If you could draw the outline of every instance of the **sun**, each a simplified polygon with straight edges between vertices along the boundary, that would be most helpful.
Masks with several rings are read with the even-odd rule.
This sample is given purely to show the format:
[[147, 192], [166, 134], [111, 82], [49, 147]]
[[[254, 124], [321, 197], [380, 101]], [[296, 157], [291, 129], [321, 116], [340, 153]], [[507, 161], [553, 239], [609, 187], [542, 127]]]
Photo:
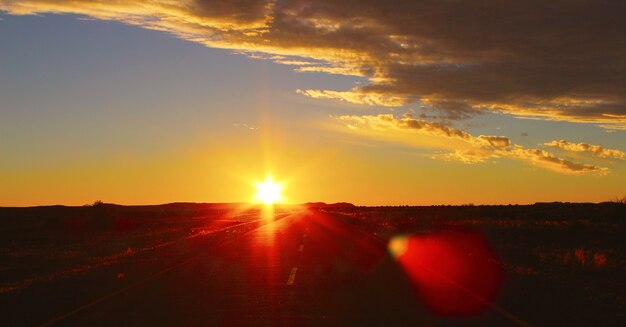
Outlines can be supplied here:
[[275, 203], [283, 200], [281, 193], [284, 184], [277, 183], [273, 181], [271, 177], [267, 177], [265, 181], [260, 183], [256, 184], [257, 193], [255, 199], [268, 205], [271, 205]]

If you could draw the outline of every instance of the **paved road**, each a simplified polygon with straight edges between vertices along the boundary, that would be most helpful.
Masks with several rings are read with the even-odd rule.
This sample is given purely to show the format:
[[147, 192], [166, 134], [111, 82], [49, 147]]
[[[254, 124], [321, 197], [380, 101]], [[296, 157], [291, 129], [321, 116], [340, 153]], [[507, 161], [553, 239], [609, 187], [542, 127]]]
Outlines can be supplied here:
[[54, 325], [117, 326], [128, 325], [188, 325], [260, 326], [293, 325], [334, 326], [357, 325], [361, 326], [404, 325], [424, 326], [435, 325], [516, 325], [511, 321], [494, 311], [478, 319], [468, 320], [446, 320], [429, 315], [415, 297], [405, 276], [387, 252], [386, 245], [376, 238], [348, 224], [332, 214], [312, 210], [290, 215], [228, 241], [196, 249], [196, 255], [150, 278], [71, 310], [48, 322]]

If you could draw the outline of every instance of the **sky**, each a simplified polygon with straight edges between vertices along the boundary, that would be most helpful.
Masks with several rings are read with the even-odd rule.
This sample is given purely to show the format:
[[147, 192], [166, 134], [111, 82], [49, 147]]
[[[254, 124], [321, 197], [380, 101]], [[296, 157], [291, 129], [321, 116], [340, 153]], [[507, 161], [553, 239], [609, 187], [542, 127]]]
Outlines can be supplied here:
[[83, 205], [99, 200], [118, 204], [153, 204], [173, 202], [245, 202], [254, 199], [254, 184], [267, 176], [284, 183], [283, 196], [289, 203], [346, 201], [361, 205], [522, 204], [547, 201], [600, 202], [626, 195], [626, 4], [622, 1], [409, 1], [396, 3], [376, 1], [199, 1], [0, 0], [0, 206]]

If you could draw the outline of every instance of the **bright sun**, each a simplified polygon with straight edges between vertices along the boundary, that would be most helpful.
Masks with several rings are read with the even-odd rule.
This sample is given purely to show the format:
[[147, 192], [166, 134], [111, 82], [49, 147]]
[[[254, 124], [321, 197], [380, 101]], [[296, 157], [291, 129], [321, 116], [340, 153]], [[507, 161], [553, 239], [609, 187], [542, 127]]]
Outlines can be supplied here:
[[256, 185], [257, 190], [256, 199], [261, 202], [265, 203], [267, 205], [271, 205], [275, 203], [283, 200], [283, 195], [282, 197], [281, 192], [283, 185], [279, 183], [274, 182], [269, 176], [264, 182], [258, 183]]

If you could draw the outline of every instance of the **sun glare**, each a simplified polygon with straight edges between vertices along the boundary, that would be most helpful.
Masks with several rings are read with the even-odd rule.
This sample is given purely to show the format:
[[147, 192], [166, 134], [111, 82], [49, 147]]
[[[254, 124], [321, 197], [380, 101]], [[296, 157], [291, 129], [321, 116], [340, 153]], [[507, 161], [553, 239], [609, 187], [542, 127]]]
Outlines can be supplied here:
[[256, 185], [257, 192], [256, 196], [256, 200], [264, 203], [267, 205], [271, 205], [275, 203], [283, 200], [283, 195], [282, 197], [281, 192], [283, 185], [279, 183], [274, 182], [269, 176], [264, 182], [258, 183]]

